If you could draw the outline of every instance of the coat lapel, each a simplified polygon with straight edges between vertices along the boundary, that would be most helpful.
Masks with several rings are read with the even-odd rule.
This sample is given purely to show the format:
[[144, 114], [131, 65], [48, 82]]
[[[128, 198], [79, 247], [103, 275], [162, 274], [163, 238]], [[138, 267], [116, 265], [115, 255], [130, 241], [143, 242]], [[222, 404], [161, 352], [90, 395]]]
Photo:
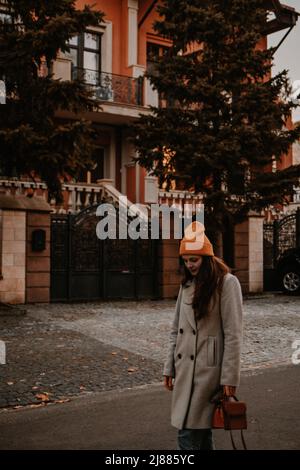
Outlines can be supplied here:
[[183, 302], [184, 312], [186, 316], [188, 321], [193, 329], [197, 329], [194, 313], [192, 306], [193, 297], [194, 293], [194, 282], [192, 281], [188, 281], [183, 291]]

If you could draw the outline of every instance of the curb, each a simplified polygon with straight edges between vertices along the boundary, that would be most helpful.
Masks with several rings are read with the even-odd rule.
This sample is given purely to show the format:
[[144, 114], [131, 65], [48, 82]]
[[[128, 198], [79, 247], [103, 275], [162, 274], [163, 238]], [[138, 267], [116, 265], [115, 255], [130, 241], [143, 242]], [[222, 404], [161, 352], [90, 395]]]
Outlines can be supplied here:
[[17, 305], [12, 305], [0, 302], [0, 317], [3, 316], [22, 316], [26, 314], [27, 314], [27, 310], [23, 307], [15, 306]]

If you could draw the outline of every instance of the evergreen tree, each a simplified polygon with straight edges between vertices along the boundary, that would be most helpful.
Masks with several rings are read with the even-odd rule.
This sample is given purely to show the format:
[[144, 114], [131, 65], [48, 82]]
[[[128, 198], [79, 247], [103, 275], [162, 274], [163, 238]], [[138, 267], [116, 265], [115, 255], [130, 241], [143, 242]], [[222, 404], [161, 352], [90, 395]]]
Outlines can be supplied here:
[[156, 65], [147, 76], [167, 106], [152, 109], [152, 114], [141, 118], [135, 127], [135, 142], [138, 153], [138, 162], [169, 187], [173, 180], [183, 188], [203, 193], [204, 197], [206, 223], [214, 230], [222, 229], [228, 222], [236, 223], [245, 219], [250, 210], [260, 211], [272, 205], [284, 202], [292, 192], [293, 184], [297, 184], [300, 173], [300, 164], [274, 173], [274, 161], [278, 162], [300, 136], [300, 127], [288, 131], [285, 124], [295, 106], [289, 99], [290, 87], [287, 70], [271, 78], [271, 71], [274, 49], [261, 50], [256, 46], [264, 37], [266, 26], [266, 9], [262, 0], [164, 0], [158, 8], [161, 19], [154, 26], [157, 34], [172, 41], [172, 45], [164, 56], [156, 58]]
[[6, 104], [0, 106], [0, 174], [7, 176], [41, 178], [48, 186], [50, 199], [53, 195], [61, 200], [61, 181], [68, 176], [75, 176], [79, 170], [91, 163], [91, 155], [93, 147], [94, 133], [90, 123], [78, 118], [64, 122], [57, 119], [57, 112], [61, 109], [75, 113], [94, 110], [99, 106], [81, 80], [65, 81], [54, 79], [50, 72], [43, 75], [42, 71], [45, 64], [49, 72], [59, 52], [70, 51], [66, 43], [75, 35], [84, 31], [87, 26], [98, 25], [104, 14], [86, 6], [80, 11], [75, 8], [75, 0], [7, 0], [4, 11], [0, 16], [0, 78], [6, 83]]

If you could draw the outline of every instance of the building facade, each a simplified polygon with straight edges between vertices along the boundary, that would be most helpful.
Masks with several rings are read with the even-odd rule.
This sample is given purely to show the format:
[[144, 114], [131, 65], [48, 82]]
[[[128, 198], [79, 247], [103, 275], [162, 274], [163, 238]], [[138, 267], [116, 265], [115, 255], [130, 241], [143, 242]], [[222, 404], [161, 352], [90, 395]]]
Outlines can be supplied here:
[[[101, 110], [84, 114], [80, 117], [90, 120], [97, 131], [98, 139], [94, 159], [94, 167], [89, 171], [83, 172], [76, 181], [71, 180], [63, 185], [64, 202], [58, 205], [54, 199], [50, 203], [55, 230], [49, 232], [50, 218], [46, 222], [47, 211], [44, 207], [43, 220], [47, 227], [47, 236], [59, 239], [62, 233], [73, 233], [59, 231], [63, 224], [58, 222], [69, 214], [78, 215], [105, 199], [113, 202], [117, 207], [121, 196], [127, 196], [128, 204], [137, 203], [147, 206], [152, 203], [161, 203], [181, 208], [186, 201], [196, 205], [200, 200], [200, 196], [174, 189], [168, 192], [158, 186], [156, 178], [148, 175], [145, 170], [133, 161], [135, 150], [129, 139], [127, 126], [139, 118], [140, 114], [150, 113], [149, 105], [159, 106], [158, 94], [144, 77], [145, 71], [151, 69], [154, 55], [163, 55], [170, 43], [157, 35], [153, 29], [153, 23], [158, 18], [155, 8], [158, 1], [142, 0], [77, 0], [79, 10], [86, 4], [92, 5], [105, 13], [104, 22], [97, 27], [88, 28], [85, 33], [74, 37], [70, 42], [70, 53], [61, 53], [53, 65], [52, 70], [55, 79], [71, 80], [77, 77], [84, 78], [86, 84], [101, 101]], [[123, 281], [131, 270], [122, 264], [119, 276], [108, 275], [104, 264], [103, 271], [107, 280], [102, 287], [93, 291], [91, 298], [114, 297], [108, 287], [111, 282], [116, 286], [123, 284], [123, 292], [131, 292], [128, 298], [135, 298], [137, 292], [149, 292], [144, 295], [153, 298], [155, 290], [157, 297], [176, 297], [181, 274], [178, 253], [179, 240], [161, 240], [155, 250], [156, 263], [151, 267], [157, 271], [157, 277], [145, 277], [145, 283], [150, 282], [156, 285], [153, 292], [137, 286], [140, 271], [135, 271], [134, 281]], [[248, 221], [235, 229], [232, 267], [239, 278], [245, 292], [261, 291], [263, 287], [262, 244], [262, 217], [254, 213]], [[100, 271], [95, 270], [95, 276], [76, 277], [76, 272], [72, 278], [71, 268], [64, 270], [60, 265], [55, 272], [56, 259], [60, 259], [61, 244], [54, 245], [51, 239], [53, 257], [49, 260], [49, 251], [45, 254], [49, 273], [45, 274], [45, 265], [41, 264], [42, 277], [35, 271], [35, 289], [26, 295], [26, 287], [33, 277], [28, 266], [22, 276], [25, 295], [15, 297], [27, 301], [75, 300], [69, 284], [62, 288], [65, 278], [69, 278], [75, 294], [79, 285], [91, 285], [100, 276]], [[265, 38], [257, 47], [265, 48], [267, 44], [267, 34], [292, 27], [298, 18], [293, 10], [284, 6], [277, 0], [266, 0], [266, 9], [272, 12]], [[47, 189], [43, 182], [34, 183], [24, 180], [2, 180], [0, 184], [6, 194], [12, 194], [16, 197], [32, 195], [47, 199]], [[79, 117], [62, 110], [57, 117], [62, 120], [71, 120]], [[72, 255], [80, 260], [83, 254], [75, 250]], [[292, 153], [281, 163], [288, 166]], [[3, 280], [0, 280], [0, 294], [5, 291]], [[2, 294], [2, 302], [6, 298], [13, 302], [13, 297]], [[55, 295], [51, 294], [51, 288], [56, 285]], [[84, 271], [82, 264], [78, 264], [78, 271]], [[68, 244], [67, 251], [72, 250]], [[23, 245], [26, 250], [25, 240]]]

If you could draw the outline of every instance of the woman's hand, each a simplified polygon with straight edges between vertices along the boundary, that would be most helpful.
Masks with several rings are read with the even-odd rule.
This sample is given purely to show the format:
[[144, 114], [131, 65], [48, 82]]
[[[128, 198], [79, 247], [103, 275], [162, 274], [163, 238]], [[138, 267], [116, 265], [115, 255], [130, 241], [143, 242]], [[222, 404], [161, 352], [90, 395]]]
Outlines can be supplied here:
[[228, 397], [233, 396], [235, 395], [236, 387], [234, 386], [227, 385], [223, 385], [223, 395], [228, 396]]
[[168, 389], [166, 390], [172, 391], [173, 389], [173, 377], [171, 376], [164, 376], [164, 386]]

